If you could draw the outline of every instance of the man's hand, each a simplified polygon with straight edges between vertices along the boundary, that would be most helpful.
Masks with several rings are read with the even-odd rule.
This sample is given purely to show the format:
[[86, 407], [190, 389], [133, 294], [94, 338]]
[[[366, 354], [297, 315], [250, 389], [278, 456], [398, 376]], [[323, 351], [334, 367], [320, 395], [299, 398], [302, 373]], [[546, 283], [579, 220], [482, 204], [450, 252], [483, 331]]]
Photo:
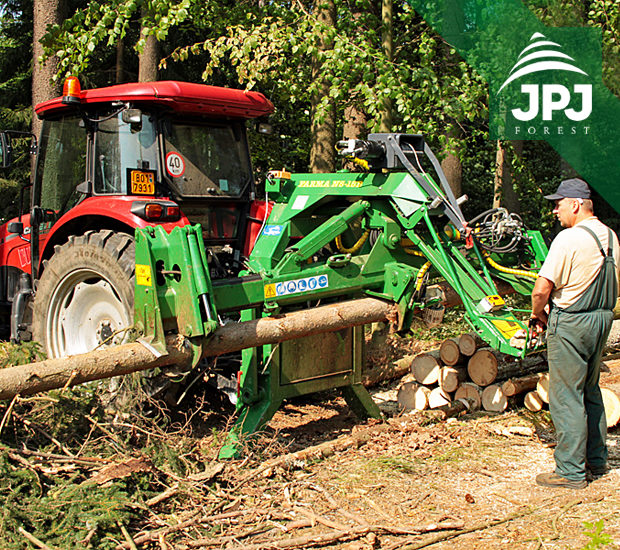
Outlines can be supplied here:
[[553, 282], [543, 277], [539, 277], [536, 281], [532, 294], [532, 313], [530, 319], [530, 328], [537, 334], [543, 332], [546, 328], [547, 325], [548, 315], [546, 310], [549, 299], [554, 286]]

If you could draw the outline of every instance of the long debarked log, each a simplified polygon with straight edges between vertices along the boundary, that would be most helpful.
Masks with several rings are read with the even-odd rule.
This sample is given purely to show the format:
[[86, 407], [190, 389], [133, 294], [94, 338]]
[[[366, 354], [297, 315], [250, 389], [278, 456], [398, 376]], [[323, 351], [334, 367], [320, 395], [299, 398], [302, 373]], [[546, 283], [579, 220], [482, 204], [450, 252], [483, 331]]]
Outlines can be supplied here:
[[[0, 400], [11, 399], [17, 394], [28, 395], [53, 389], [73, 386], [87, 382], [170, 365], [186, 365], [191, 359], [191, 347], [180, 336], [169, 336], [166, 341], [167, 355], [157, 358], [145, 347], [138, 343], [127, 344], [75, 356], [0, 369]], [[387, 320], [392, 315], [393, 304], [374, 298], [360, 299], [242, 323], [230, 323], [217, 329], [203, 351], [203, 356], [215, 356], [261, 345], [270, 344], [323, 332], [333, 332], [343, 328]], [[443, 306], [452, 307], [461, 303], [460, 296], [446, 283], [434, 284], [444, 292]], [[501, 295], [513, 292], [507, 283], [499, 282], [497, 287]]]
[[[169, 365], [187, 365], [191, 359], [191, 347], [181, 336], [168, 336], [166, 341], [167, 355], [157, 358], [145, 347], [138, 343], [127, 344], [60, 359], [52, 359], [30, 364], [0, 369], [0, 399], [10, 399], [16, 395], [28, 395], [53, 389], [72, 386], [87, 382]], [[220, 355], [247, 348], [276, 343], [310, 335], [336, 331], [349, 327], [385, 320], [391, 316], [393, 305], [380, 299], [364, 298], [357, 300], [324, 306], [241, 323], [230, 323], [217, 329], [203, 349], [203, 357]]]

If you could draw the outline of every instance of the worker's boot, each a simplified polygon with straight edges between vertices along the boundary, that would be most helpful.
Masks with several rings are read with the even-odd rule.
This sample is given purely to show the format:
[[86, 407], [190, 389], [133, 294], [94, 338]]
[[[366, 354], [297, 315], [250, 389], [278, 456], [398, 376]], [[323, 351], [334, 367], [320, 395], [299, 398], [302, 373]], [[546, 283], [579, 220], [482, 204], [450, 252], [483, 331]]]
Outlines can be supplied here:
[[600, 466], [592, 466], [586, 463], [586, 481], [592, 481], [597, 480], [605, 475], [609, 472], [609, 468], [607, 464]]
[[536, 478], [536, 483], [541, 486], [548, 487], [554, 487], [572, 489], [581, 489], [586, 487], [587, 483], [586, 479], [580, 480], [569, 480], [553, 472], [551, 473], [538, 474]]

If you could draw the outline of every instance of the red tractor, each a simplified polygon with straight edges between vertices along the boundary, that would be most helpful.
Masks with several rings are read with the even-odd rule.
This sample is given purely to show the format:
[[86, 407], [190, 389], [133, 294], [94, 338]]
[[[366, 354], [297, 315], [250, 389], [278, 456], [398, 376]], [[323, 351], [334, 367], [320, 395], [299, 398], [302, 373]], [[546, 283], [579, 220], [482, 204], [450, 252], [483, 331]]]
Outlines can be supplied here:
[[[121, 342], [132, 323], [134, 286], [134, 228], [158, 224], [166, 229], [200, 222], [209, 254], [210, 276], [215, 279], [237, 275], [266, 217], [265, 202], [255, 200], [255, 187], [246, 131], [246, 121], [268, 116], [274, 107], [261, 93], [172, 81], [127, 84], [81, 91], [76, 77], [68, 77], [61, 97], [36, 105], [35, 112], [43, 121], [32, 184], [30, 211], [0, 227], [0, 294], [1, 320], [15, 341], [31, 337], [41, 343], [50, 358], [87, 352], [103, 344]], [[1, 164], [7, 167], [11, 161], [11, 132], [0, 132]], [[268, 127], [258, 122], [259, 131]]]

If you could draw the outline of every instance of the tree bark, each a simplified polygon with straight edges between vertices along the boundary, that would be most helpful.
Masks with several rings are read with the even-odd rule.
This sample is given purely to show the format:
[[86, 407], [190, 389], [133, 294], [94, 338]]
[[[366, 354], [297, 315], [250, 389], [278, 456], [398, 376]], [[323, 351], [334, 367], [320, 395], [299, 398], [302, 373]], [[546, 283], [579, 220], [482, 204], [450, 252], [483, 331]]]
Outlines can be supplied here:
[[490, 348], [482, 348], [475, 353], [469, 360], [467, 368], [469, 376], [473, 382], [480, 386], [487, 386], [498, 380], [504, 380], [511, 377], [523, 375], [534, 372], [539, 372], [547, 368], [546, 362], [542, 356], [530, 356], [518, 361], [511, 357], [502, 354]]
[[[310, 171], [314, 173], [323, 173], [335, 171], [334, 145], [336, 138], [335, 130], [336, 126], [334, 105], [331, 100], [325, 109], [320, 108], [323, 97], [329, 97], [329, 83], [325, 77], [321, 75], [321, 64], [316, 58], [313, 63], [314, 67], [313, 73], [315, 81], [320, 79], [319, 92], [315, 93], [311, 99], [311, 122], [312, 142], [310, 154]], [[333, 27], [336, 21], [336, 10], [334, 0], [326, 0], [318, 11], [317, 18], [318, 24]], [[319, 45], [319, 53], [329, 50], [332, 46], [322, 34]]]
[[[382, 46], [384, 54], [387, 60], [391, 61], [393, 57], [393, 4], [392, 0], [382, 0]], [[380, 115], [380, 132], [391, 132], [393, 125], [393, 103], [391, 97], [384, 97], [382, 103], [382, 107]]]
[[492, 412], [501, 412], [505, 411], [508, 405], [508, 400], [499, 385], [495, 384], [492, 384], [484, 388], [481, 395], [482, 407], [484, 410]]
[[411, 365], [412, 372], [417, 382], [421, 384], [428, 385], [434, 384], [438, 382], [441, 368], [441, 364], [438, 351], [432, 351], [418, 355], [415, 357]]
[[544, 403], [536, 391], [530, 391], [525, 395], [524, 402], [524, 406], [529, 410], [533, 412], [537, 412], [543, 409]]
[[478, 410], [481, 406], [481, 392], [480, 388], [476, 385], [472, 383], [468, 382], [463, 382], [456, 391], [454, 397], [455, 400], [463, 399], [467, 399], [472, 400], [475, 404]]
[[[159, 59], [159, 45], [157, 39], [154, 34], [150, 34], [145, 37], [146, 43], [143, 50], [139, 54], [138, 82], [149, 82], [157, 80], [157, 74]], [[145, 9], [143, 9], [142, 14], [143, 20], [147, 15]], [[141, 36], [143, 36], [144, 26], [141, 27]]]
[[[499, 140], [497, 141], [496, 164], [496, 168], [494, 186], [494, 195], [493, 206], [494, 208], [502, 206], [506, 208], [511, 212], [520, 213], [521, 209], [519, 199], [513, 188], [513, 177], [511, 167], [509, 160], [509, 154], [503, 142]], [[514, 147], [516, 152], [522, 150], [522, 142], [516, 141]]]
[[440, 347], [440, 356], [441, 360], [445, 365], [449, 366], [453, 366], [461, 363], [464, 359], [460, 351], [459, 347], [458, 338], [448, 338], [443, 341]]
[[[182, 337], [174, 336], [168, 338], [166, 343], [168, 355], [158, 358], [139, 343], [132, 343], [61, 359], [53, 359], [31, 364], [0, 369], [0, 399], [10, 399], [17, 394], [26, 395], [66, 386], [72, 386], [86, 382], [169, 365], [185, 365], [191, 360], [191, 350]], [[217, 355], [320, 333], [336, 331], [347, 327], [360, 325], [388, 318], [391, 314], [392, 305], [372, 297], [354, 301], [340, 303], [242, 323], [231, 323], [218, 328], [203, 348], [203, 357]]]
[[459, 367], [445, 366], [441, 368], [439, 379], [439, 386], [447, 393], [455, 392], [459, 386], [467, 377], [467, 369], [464, 367]]
[[605, 411], [608, 429], [617, 425], [620, 420], [620, 398], [616, 392], [608, 388], [601, 388], [601, 391], [605, 408]]
[[536, 385], [536, 391], [544, 403], [549, 403], [549, 373], [543, 373], [540, 377]]
[[[63, 17], [63, 9], [64, 5], [62, 0], [35, 0], [33, 7], [33, 59], [32, 82], [32, 106], [60, 95], [61, 88], [60, 83], [53, 83], [52, 78], [58, 70], [58, 58], [54, 56], [42, 64], [38, 60], [43, 54], [43, 48], [40, 41], [46, 31], [48, 25], [61, 24]], [[32, 133], [39, 137], [41, 122], [35, 114], [32, 120]]]
[[434, 409], [442, 406], [450, 404], [452, 400], [449, 394], [445, 393], [440, 387], [437, 387], [432, 389], [428, 397], [428, 404], [430, 409]]
[[115, 84], [120, 84], [124, 82], [124, 38], [118, 38], [116, 46], [115, 74]]
[[537, 383], [541, 376], [540, 372], [522, 377], [512, 378], [504, 382], [502, 386], [502, 390], [507, 397], [510, 397], [536, 388]]
[[467, 357], [471, 357], [479, 349], [487, 345], [481, 337], [476, 333], [465, 333], [460, 336], [458, 343], [461, 354]]

